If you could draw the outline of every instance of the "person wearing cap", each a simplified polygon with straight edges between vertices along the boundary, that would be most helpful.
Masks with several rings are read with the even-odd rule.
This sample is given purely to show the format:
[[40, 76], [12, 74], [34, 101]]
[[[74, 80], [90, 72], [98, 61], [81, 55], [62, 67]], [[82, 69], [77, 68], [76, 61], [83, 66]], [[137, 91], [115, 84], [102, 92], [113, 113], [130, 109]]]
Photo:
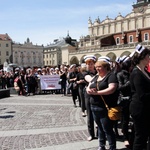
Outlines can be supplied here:
[[121, 58], [122, 57], [117, 57], [115, 60], [115, 64], [113, 68], [112, 67], [112, 71], [116, 74], [121, 70], [121, 64], [120, 66]]
[[134, 65], [134, 69], [132, 71], [130, 77], [131, 93], [131, 100], [129, 108], [133, 122], [134, 126], [134, 131], [135, 133], [133, 145], [133, 150], [146, 150], [147, 148], [147, 142], [149, 138], [150, 140], [150, 75], [148, 71], [147, 72], [146, 67], [150, 60], [150, 49], [144, 47], [140, 45], [137, 45], [135, 50], [135, 54], [133, 55], [132, 60]]
[[97, 135], [95, 137], [95, 124], [92, 113], [90, 103], [90, 96], [86, 91], [86, 89], [89, 83], [96, 74], [97, 73], [95, 69], [95, 65], [94, 67], [96, 61], [96, 57], [93, 55], [88, 55], [84, 57], [84, 61], [86, 64], [87, 71], [83, 73], [84, 78], [86, 85], [84, 90], [85, 100], [86, 109], [87, 117], [87, 125], [89, 136], [87, 139], [89, 141], [94, 140]]
[[132, 61], [129, 57], [125, 56], [123, 60], [122, 58], [121, 69], [121, 71], [117, 73], [117, 77], [119, 85], [118, 84], [119, 95], [119, 99], [123, 101], [118, 104], [122, 107], [122, 111], [121, 126], [122, 131], [123, 135], [124, 144], [127, 148], [131, 147], [131, 144], [128, 142], [130, 141], [129, 136], [129, 131], [128, 133], [129, 127], [129, 120], [130, 118], [129, 107], [131, 99], [131, 91], [129, 77], [130, 79], [130, 74], [132, 70]]
[[87, 90], [87, 92], [90, 96], [90, 100], [92, 113], [95, 121], [98, 126], [98, 134], [99, 146], [98, 150], [106, 150], [106, 137], [109, 145], [109, 150], [116, 150], [116, 141], [115, 134], [113, 130], [113, 126], [114, 122], [113, 121], [109, 119], [107, 109], [102, 98], [103, 97], [108, 106], [109, 107], [113, 107], [117, 106], [118, 93], [117, 89], [118, 83], [116, 75], [111, 71], [111, 67], [110, 58], [105, 56], [100, 56], [102, 57], [99, 57], [97, 62], [95, 63], [95, 67], [97, 71], [97, 75], [94, 76], [94, 77], [89, 84], [86, 90]]

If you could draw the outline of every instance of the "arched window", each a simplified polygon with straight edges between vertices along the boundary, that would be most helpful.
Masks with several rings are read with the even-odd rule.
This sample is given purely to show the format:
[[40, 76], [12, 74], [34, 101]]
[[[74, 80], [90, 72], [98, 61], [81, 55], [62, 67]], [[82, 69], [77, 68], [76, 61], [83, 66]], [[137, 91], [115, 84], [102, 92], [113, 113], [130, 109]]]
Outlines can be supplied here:
[[120, 38], [118, 36], [116, 39], [116, 45], [119, 45], [120, 43]]
[[129, 38], [129, 43], [133, 43], [133, 35], [130, 35]]
[[146, 33], [144, 35], [144, 41], [148, 41], [149, 39], [149, 35], [150, 34]]

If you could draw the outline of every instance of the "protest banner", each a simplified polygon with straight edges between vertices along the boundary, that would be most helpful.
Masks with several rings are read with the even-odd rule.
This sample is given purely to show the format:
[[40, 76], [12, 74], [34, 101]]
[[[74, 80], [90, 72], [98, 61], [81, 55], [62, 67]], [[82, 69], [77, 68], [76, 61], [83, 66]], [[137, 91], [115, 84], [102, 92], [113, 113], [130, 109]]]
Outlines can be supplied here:
[[59, 84], [58, 84], [60, 77], [59, 75], [41, 75], [40, 78], [41, 90], [50, 90], [57, 89], [61, 89], [61, 85]]

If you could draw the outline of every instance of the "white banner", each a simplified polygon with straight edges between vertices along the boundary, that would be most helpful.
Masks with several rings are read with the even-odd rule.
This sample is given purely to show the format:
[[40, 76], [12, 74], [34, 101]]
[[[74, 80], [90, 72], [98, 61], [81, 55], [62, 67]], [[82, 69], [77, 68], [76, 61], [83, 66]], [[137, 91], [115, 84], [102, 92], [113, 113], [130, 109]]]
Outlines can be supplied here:
[[58, 84], [60, 77], [59, 75], [41, 75], [40, 78], [41, 90], [48, 90], [57, 89], [61, 89], [61, 85], [59, 84]]

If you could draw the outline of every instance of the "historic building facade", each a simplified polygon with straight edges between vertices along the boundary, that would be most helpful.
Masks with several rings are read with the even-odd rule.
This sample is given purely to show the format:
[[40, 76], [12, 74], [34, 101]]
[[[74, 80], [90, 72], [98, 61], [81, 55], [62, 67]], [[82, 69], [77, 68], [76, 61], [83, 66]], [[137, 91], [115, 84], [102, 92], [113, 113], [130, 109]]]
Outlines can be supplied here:
[[0, 34], [0, 64], [1, 66], [5, 63], [3, 62], [11, 63], [12, 61], [12, 40], [8, 34], [7, 33], [5, 34]]
[[45, 47], [37, 45], [33, 45], [32, 42], [30, 42], [29, 38], [26, 39], [28, 40], [24, 42], [24, 44], [13, 43], [12, 45], [13, 53], [13, 63], [17, 64], [18, 65], [24, 67], [42, 67], [43, 65], [43, 48]]
[[97, 57], [104, 55], [110, 57], [113, 62], [117, 57], [119, 57], [124, 55], [128, 55], [133, 51], [134, 51], [136, 45], [139, 43], [147, 47], [150, 46], [150, 0], [137, 0], [137, 3], [133, 5], [133, 11], [128, 14], [124, 17], [123, 17], [120, 12], [117, 17], [114, 19], [112, 19], [107, 16], [105, 20], [102, 21], [101, 22], [99, 16], [93, 23], [90, 17], [88, 23], [88, 35], [80, 38], [77, 50], [68, 52], [68, 58], [65, 59], [70, 61], [68, 63], [69, 64], [75, 63], [78, 64], [82, 63], [84, 55], [90, 54], [94, 55]]
[[76, 40], [71, 38], [68, 33], [67, 37], [66, 38], [58, 39], [54, 40], [54, 43], [49, 45], [45, 47], [44, 48], [43, 54], [44, 56], [44, 66], [58, 66], [62, 64], [68, 65], [69, 63], [68, 64], [69, 60], [68, 57], [69, 51], [76, 51], [77, 47], [77, 42]]

